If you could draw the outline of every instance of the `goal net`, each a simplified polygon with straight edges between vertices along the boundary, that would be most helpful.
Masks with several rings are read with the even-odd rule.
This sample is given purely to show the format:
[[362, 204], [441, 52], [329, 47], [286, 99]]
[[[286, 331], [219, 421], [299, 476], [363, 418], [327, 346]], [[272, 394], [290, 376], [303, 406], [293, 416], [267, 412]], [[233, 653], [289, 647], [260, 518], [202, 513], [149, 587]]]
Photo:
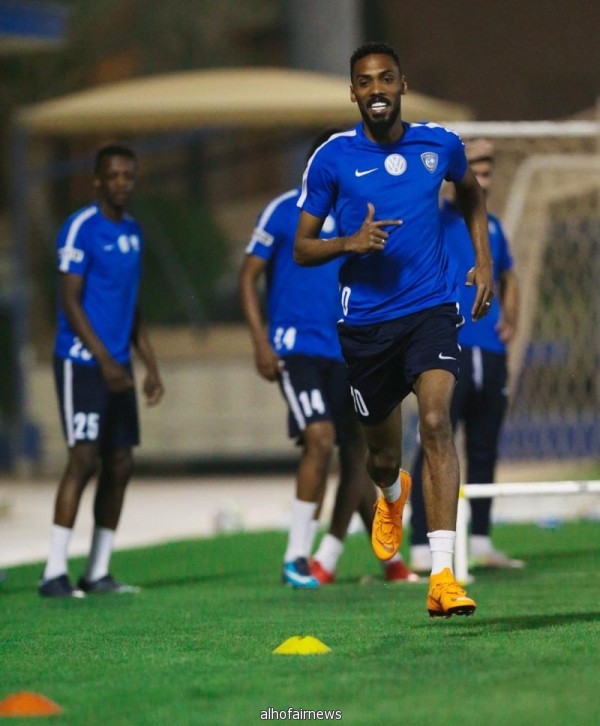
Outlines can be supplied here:
[[507, 459], [595, 457], [600, 451], [600, 405], [597, 381], [600, 369], [600, 125], [595, 121], [570, 121], [566, 122], [465, 123], [452, 126], [464, 139], [483, 136], [493, 139], [496, 147], [496, 170], [494, 184], [488, 204], [490, 209], [500, 216], [511, 244], [520, 286], [521, 310], [517, 337], [510, 347], [511, 401], [504, 428], [501, 455]]

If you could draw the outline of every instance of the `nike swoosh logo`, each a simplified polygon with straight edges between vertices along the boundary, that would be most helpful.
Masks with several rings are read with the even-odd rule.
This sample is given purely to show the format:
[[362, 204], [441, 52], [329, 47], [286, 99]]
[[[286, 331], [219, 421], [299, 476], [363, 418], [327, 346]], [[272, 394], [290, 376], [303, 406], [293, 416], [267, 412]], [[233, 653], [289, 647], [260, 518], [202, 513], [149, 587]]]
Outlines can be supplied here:
[[439, 356], [438, 356], [440, 360], [458, 360], [454, 357], [450, 356], [446, 356], [441, 353], [439, 353]]
[[357, 177], [361, 177], [365, 175], [369, 174], [377, 170], [377, 168], [373, 168], [363, 171], [359, 171], [357, 168], [355, 171], [355, 176]]

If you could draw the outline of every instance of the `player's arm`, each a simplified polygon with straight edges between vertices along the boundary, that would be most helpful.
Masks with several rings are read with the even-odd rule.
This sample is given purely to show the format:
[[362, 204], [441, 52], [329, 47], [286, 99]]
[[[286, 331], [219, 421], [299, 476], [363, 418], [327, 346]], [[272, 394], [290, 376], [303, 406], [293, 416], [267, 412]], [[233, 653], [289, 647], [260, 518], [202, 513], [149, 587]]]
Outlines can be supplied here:
[[256, 370], [265, 380], [274, 381], [279, 378], [279, 358], [271, 345], [263, 320], [257, 286], [260, 278], [265, 272], [267, 265], [267, 261], [253, 254], [247, 254], [240, 270], [238, 284], [241, 305], [245, 320], [249, 330], [254, 349]]
[[500, 318], [496, 328], [501, 341], [508, 344], [514, 339], [516, 333], [519, 313], [519, 290], [517, 277], [513, 269], [507, 269], [500, 275], [499, 284], [499, 293], [501, 312]]
[[134, 382], [125, 367], [116, 362], [110, 354], [93, 328], [81, 304], [84, 286], [84, 275], [60, 272], [58, 277], [59, 293], [62, 307], [72, 329], [87, 349], [97, 361], [103, 376], [110, 390], [116, 392], [123, 391], [133, 386]]
[[138, 305], [135, 312], [134, 325], [132, 331], [131, 341], [144, 364], [146, 373], [143, 384], [143, 390], [147, 405], [152, 406], [158, 404], [161, 400], [164, 394], [164, 386], [161, 379], [155, 354], [150, 339], [147, 327], [142, 317], [141, 311]]
[[469, 272], [467, 276], [467, 285], [477, 285], [477, 292], [471, 314], [474, 321], [482, 317], [489, 311], [489, 305], [494, 295], [493, 261], [491, 256], [488, 232], [488, 220], [484, 194], [472, 170], [468, 167], [462, 181], [455, 183], [456, 188], [457, 202], [468, 228], [475, 253], [475, 265]]
[[294, 251], [294, 261], [303, 266], [312, 266], [322, 264], [348, 253], [364, 254], [384, 250], [389, 234], [383, 227], [402, 225], [402, 220], [374, 220], [375, 209], [372, 203], [367, 204], [367, 214], [360, 228], [352, 235], [324, 240], [319, 238], [324, 219], [315, 216], [305, 211], [301, 212], [295, 238]]

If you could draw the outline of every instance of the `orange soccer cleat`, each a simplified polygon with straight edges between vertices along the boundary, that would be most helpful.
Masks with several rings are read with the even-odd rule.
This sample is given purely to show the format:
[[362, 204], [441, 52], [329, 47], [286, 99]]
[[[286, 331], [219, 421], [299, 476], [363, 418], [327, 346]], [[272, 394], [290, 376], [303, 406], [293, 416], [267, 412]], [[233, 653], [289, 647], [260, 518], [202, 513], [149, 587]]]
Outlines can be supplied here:
[[454, 615], [471, 615], [475, 612], [476, 604], [467, 594], [455, 580], [450, 568], [446, 568], [439, 573], [430, 576], [430, 584], [426, 604], [430, 617], [450, 617]]
[[400, 481], [401, 493], [399, 499], [394, 502], [388, 502], [381, 496], [377, 501], [375, 507], [375, 515], [373, 520], [371, 541], [374, 552], [379, 559], [385, 561], [391, 559], [401, 546], [403, 530], [402, 521], [403, 510], [411, 490], [411, 478], [408, 472], [400, 469]]

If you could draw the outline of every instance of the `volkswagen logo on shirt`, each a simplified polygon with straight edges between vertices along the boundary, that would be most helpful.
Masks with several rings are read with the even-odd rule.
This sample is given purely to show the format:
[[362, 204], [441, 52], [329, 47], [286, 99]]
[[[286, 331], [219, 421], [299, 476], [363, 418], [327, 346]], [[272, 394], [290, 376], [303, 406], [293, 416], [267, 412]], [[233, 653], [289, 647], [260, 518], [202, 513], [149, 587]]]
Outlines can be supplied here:
[[407, 163], [405, 158], [402, 155], [394, 153], [386, 157], [384, 164], [386, 170], [390, 175], [397, 176], [402, 175], [405, 171], [407, 167]]

